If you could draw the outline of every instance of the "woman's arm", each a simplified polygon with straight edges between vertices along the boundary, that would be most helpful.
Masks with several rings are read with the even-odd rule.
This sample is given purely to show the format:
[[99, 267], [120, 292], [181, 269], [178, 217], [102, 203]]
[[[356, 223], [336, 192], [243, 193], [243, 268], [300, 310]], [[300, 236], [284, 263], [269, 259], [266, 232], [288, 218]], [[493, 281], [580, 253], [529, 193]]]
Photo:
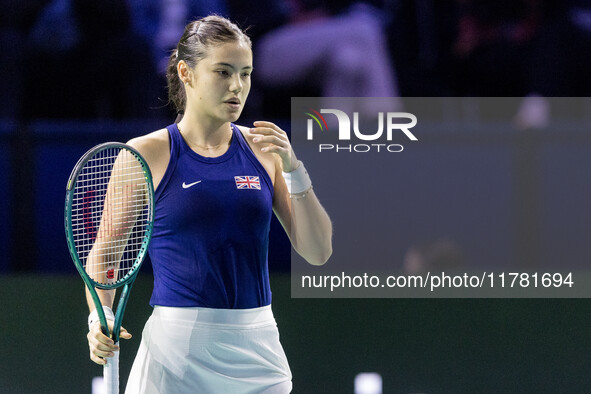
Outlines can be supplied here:
[[[99, 224], [92, 247], [87, 257], [84, 265], [87, 273], [96, 283], [115, 283], [119, 270], [125, 268], [120, 266], [120, 262], [135, 223], [142, 210], [143, 205], [147, 202], [147, 190], [142, 180], [135, 175], [141, 172], [141, 165], [125, 150], [121, 150], [111, 170], [109, 183], [106, 190], [104, 202]], [[90, 310], [88, 339], [91, 359], [98, 364], [106, 364], [105, 357], [112, 356], [117, 347], [112, 338], [107, 337], [102, 331], [95, 311], [96, 305], [90, 293], [86, 288], [86, 298]], [[114, 317], [111, 310], [116, 290], [97, 290], [101, 305], [108, 311], [107, 322], [111, 333]], [[121, 338], [127, 339], [131, 336], [123, 329]], [[108, 272], [114, 273], [109, 276]]]
[[250, 130], [252, 141], [260, 146], [260, 151], [264, 153], [274, 153], [274, 193], [273, 208], [275, 213], [286, 232], [295, 250], [312, 265], [321, 265], [325, 263], [332, 253], [332, 224], [328, 215], [320, 203], [314, 192], [313, 187], [299, 193], [290, 194], [282, 172], [290, 173], [298, 169], [301, 164], [297, 159], [285, 132], [271, 122], [254, 122], [255, 128]]
[[[127, 166], [128, 161], [118, 157], [112, 172], [118, 174], [118, 183], [116, 188], [110, 183], [107, 189], [105, 206], [94, 244], [87, 258], [86, 265], [86, 270], [93, 279], [100, 283], [108, 283], [109, 279], [106, 277], [107, 267], [118, 269], [120, 257], [124, 250], [135, 220], [139, 214], [138, 205], [133, 203], [144, 194], [142, 186], [137, 184], [137, 180], [132, 174], [137, 172], [137, 168], [132, 172]], [[129, 141], [128, 144], [137, 149], [147, 161], [157, 185], [164, 173], [168, 160], [168, 141], [165, 129]], [[118, 351], [118, 346], [102, 332], [98, 319], [89, 327], [88, 339], [91, 360], [103, 366], [106, 362], [105, 358], [113, 356], [113, 352]], [[96, 290], [101, 303], [105, 307], [112, 308], [116, 290]], [[86, 298], [92, 316], [96, 307], [90, 292], [86, 288]], [[127, 339], [132, 338], [130, 334], [121, 326], [120, 338]], [[113, 321], [108, 318], [109, 332], [113, 330]], [[105, 256], [110, 256], [111, 261], [106, 261]], [[117, 201], [112, 205], [110, 201]]]

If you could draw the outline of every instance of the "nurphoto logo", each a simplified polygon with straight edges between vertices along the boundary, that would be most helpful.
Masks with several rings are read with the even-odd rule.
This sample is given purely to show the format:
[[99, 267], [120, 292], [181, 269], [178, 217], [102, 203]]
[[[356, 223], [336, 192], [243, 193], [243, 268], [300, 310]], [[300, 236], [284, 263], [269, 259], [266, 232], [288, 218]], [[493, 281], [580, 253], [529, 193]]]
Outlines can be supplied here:
[[[322, 109], [318, 112], [313, 109], [304, 113], [310, 117], [307, 121], [307, 140], [313, 141], [315, 132], [330, 133], [327, 121], [322, 114], [331, 114], [335, 116], [338, 123], [338, 143], [334, 144], [324, 143], [319, 144], [319, 152], [338, 152], [363, 153], [372, 151], [379, 152], [389, 152], [393, 153], [402, 152], [404, 148], [401, 144], [392, 143], [394, 135], [403, 134], [409, 141], [418, 141], [417, 137], [409, 130], [417, 124], [417, 119], [414, 114], [405, 112], [380, 112], [372, 119], [373, 125], [377, 121], [377, 131], [360, 130], [360, 122], [367, 129], [369, 121], [360, 121], [359, 112], [353, 112], [353, 123], [344, 111], [337, 109]], [[341, 142], [354, 142], [356, 141], [373, 142], [371, 143], [354, 143], [345, 144]]]

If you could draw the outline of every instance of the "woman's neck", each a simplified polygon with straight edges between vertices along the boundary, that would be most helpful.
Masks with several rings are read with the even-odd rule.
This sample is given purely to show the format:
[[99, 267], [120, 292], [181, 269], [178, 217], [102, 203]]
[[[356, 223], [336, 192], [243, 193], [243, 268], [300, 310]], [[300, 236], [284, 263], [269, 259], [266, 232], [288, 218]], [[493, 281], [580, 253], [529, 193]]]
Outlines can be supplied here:
[[228, 147], [232, 137], [232, 130], [230, 122], [206, 124], [190, 117], [186, 113], [182, 120], [177, 125], [182, 136], [192, 148], [196, 147], [200, 150], [218, 150]]

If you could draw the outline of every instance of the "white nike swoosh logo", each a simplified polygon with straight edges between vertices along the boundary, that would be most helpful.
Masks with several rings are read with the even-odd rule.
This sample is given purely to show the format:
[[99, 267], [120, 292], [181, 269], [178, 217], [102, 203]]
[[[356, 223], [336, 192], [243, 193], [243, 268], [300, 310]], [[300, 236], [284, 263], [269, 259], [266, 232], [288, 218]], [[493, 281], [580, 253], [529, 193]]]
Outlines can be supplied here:
[[187, 185], [184, 181], [182, 185], [183, 189], [186, 189], [191, 187], [201, 182], [201, 180], [195, 182], [188, 184]]

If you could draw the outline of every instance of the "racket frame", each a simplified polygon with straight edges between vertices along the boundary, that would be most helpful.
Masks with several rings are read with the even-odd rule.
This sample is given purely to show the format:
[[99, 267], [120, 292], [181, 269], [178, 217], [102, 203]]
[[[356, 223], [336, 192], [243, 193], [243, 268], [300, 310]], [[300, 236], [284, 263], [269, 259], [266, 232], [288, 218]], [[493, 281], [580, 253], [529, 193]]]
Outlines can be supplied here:
[[[142, 264], [152, 235], [154, 208], [154, 190], [151, 172], [145, 160], [137, 150], [126, 144], [118, 142], [107, 142], [98, 145], [87, 151], [77, 162], [69, 178], [66, 189], [65, 212], [64, 217], [66, 237], [69, 251], [77, 269], [87, 287], [95, 305], [103, 333], [107, 336], [112, 338], [116, 344], [119, 340], [121, 323], [131, 288]], [[119, 148], [127, 150], [132, 153], [141, 164], [148, 188], [148, 217], [145, 234], [134, 265], [125, 276], [113, 284], [104, 284], [96, 282], [88, 275], [78, 255], [75, 244], [72, 226], [72, 208], [75, 188], [78, 175], [87, 163], [98, 153], [109, 148]], [[111, 336], [107, 321], [96, 288], [104, 290], [114, 290], [123, 286], [117, 305], [112, 335]]]

